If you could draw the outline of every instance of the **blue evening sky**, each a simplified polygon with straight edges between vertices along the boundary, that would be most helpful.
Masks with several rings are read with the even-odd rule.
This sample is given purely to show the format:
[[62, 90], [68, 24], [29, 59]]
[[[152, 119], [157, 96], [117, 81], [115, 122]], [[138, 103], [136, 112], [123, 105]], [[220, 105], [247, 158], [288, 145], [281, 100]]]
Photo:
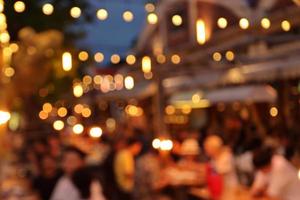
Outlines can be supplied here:
[[[86, 49], [94, 53], [97, 52], [101, 52], [105, 55], [105, 59], [104, 63], [108, 63], [111, 55], [115, 53], [120, 54], [123, 58], [130, 50], [130, 48], [142, 30], [146, 23], [146, 18], [145, 20], [146, 13], [144, 9], [145, 1], [141, 0], [114, 0], [100, 1], [90, 0], [90, 3], [93, 5], [91, 9], [94, 9], [90, 12], [95, 13], [95, 18], [93, 22], [89, 24], [81, 25], [80, 28], [84, 28], [86, 32], [86, 37], [77, 42], [80, 49]], [[96, 11], [100, 8], [105, 8], [108, 12], [109, 15], [107, 20], [103, 21], [98, 20], [96, 16]], [[134, 20], [129, 23], [125, 22], [122, 17], [123, 12], [127, 10], [131, 10], [134, 14]]]

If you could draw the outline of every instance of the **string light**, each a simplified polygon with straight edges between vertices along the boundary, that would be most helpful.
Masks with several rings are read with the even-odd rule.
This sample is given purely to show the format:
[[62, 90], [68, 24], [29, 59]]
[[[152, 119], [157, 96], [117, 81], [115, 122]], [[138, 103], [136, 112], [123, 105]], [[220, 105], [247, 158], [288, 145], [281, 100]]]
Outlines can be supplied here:
[[182, 25], [183, 21], [181, 16], [179, 15], [175, 15], [172, 17], [172, 21], [173, 25], [178, 26]]
[[70, 14], [73, 18], [79, 18], [81, 15], [81, 9], [78, 7], [73, 7], [72, 9], [71, 7]]
[[197, 38], [197, 42], [201, 45], [205, 44], [206, 40], [206, 30], [205, 23], [202, 19], [198, 19], [200, 20], [197, 20], [196, 25]]
[[84, 91], [83, 92], [83, 88], [81, 84], [76, 84], [73, 88], [73, 92], [74, 96], [78, 98], [82, 96]]
[[160, 147], [161, 142], [160, 139], [157, 138], [152, 141], [152, 145], [154, 149], [159, 149]]
[[134, 87], [134, 81], [133, 77], [129, 76], [127, 76], [126, 78], [125, 76], [124, 84], [126, 89], [128, 90], [132, 90]]
[[147, 19], [148, 23], [152, 25], [156, 24], [158, 21], [158, 16], [154, 13], [150, 13], [149, 15], [148, 13]]
[[10, 78], [10, 77], [14, 76], [15, 72], [14, 68], [10, 67], [6, 67], [4, 70], [4, 74], [5, 76]]
[[53, 128], [58, 131], [62, 130], [64, 127], [64, 122], [60, 120], [56, 120], [53, 124]]
[[136, 57], [133, 55], [129, 55], [126, 57], [126, 61], [128, 65], [134, 65], [136, 61]]
[[151, 59], [149, 56], [144, 56], [142, 59], [142, 70], [144, 73], [148, 73], [151, 72], [152, 68]]
[[162, 64], [166, 62], [166, 56], [165, 56], [162, 54], [161, 54], [157, 56], [156, 59], [158, 63]]
[[222, 17], [218, 19], [217, 23], [219, 28], [224, 29], [227, 27], [228, 23], [226, 18]]
[[83, 82], [83, 84], [88, 85], [92, 83], [92, 81], [93, 81], [91, 76], [87, 75], [85, 75], [82, 80]]
[[134, 17], [133, 13], [130, 11], [125, 11], [123, 14], [123, 18], [125, 22], [129, 22], [133, 21]]
[[68, 113], [66, 108], [64, 107], [62, 107], [58, 109], [57, 113], [59, 117], [65, 117], [67, 114]]
[[70, 52], [65, 52], [64, 54], [63, 52], [62, 59], [62, 63], [64, 71], [70, 71], [72, 68], [72, 56]]
[[39, 118], [43, 120], [46, 120], [48, 117], [48, 113], [44, 111], [40, 111], [39, 114]]
[[174, 106], [170, 105], [168, 105], [165, 109], [165, 113], [169, 115], [171, 115], [175, 114], [176, 110]]
[[221, 53], [217, 52], [216, 51], [213, 55], [213, 60], [218, 62], [222, 60], [222, 56]]
[[227, 51], [225, 55], [226, 59], [229, 61], [233, 61], [235, 57], [234, 52], [230, 51]]
[[89, 135], [93, 138], [97, 138], [101, 137], [103, 132], [101, 128], [99, 127], [92, 127], [89, 132]]
[[118, 64], [119, 63], [121, 59], [119, 55], [117, 54], [113, 54], [111, 57], [111, 62], [114, 64]]
[[271, 21], [267, 18], [263, 18], [261, 21], [261, 26], [265, 29], [269, 29], [271, 25]]
[[276, 117], [278, 114], [278, 109], [276, 107], [272, 107], [270, 110], [270, 114], [272, 117]]
[[201, 96], [197, 93], [193, 95], [192, 98], [192, 102], [196, 104], [200, 102], [201, 98]]
[[90, 117], [92, 113], [90, 109], [89, 108], [85, 108], [81, 111], [83, 112], [81, 113], [83, 117], [88, 118]]
[[245, 29], [244, 30], [249, 28], [249, 20], [245, 18], [241, 18], [239, 22], [239, 25], [241, 29]]
[[45, 15], [51, 15], [53, 13], [54, 9], [53, 5], [49, 3], [48, 3], [44, 5], [43, 4], [42, 10]]
[[102, 84], [103, 80], [102, 76], [100, 75], [96, 75], [93, 79], [95, 84], [99, 85]]
[[84, 129], [83, 125], [81, 124], [78, 124], [74, 125], [72, 129], [74, 134], [77, 134], [78, 135], [83, 133]]
[[53, 108], [51, 104], [49, 103], [44, 103], [43, 106], [43, 111], [47, 113], [50, 113], [51, 112]]
[[97, 18], [102, 21], [106, 20], [108, 17], [108, 13], [106, 9], [99, 9], [97, 12]]
[[26, 7], [25, 3], [22, 1], [16, 1], [14, 4], [14, 8], [16, 12], [21, 13], [25, 11]]
[[78, 55], [79, 60], [82, 61], [87, 61], [89, 57], [89, 54], [85, 51], [81, 51]]
[[76, 106], [75, 104], [74, 110], [77, 114], [81, 114], [83, 109], [84, 109], [84, 106], [81, 104], [77, 104]]
[[10, 39], [10, 36], [8, 32], [6, 31], [0, 34], [0, 42], [6, 44], [4, 43], [9, 43]]
[[281, 26], [283, 30], [287, 32], [290, 31], [291, 27], [291, 25], [289, 21], [287, 20], [285, 20], [281, 22]]
[[155, 10], [155, 5], [152, 3], [147, 3], [145, 6], [145, 10], [148, 12], [154, 12]]
[[181, 61], [181, 59], [179, 55], [175, 54], [173, 56], [172, 54], [171, 60], [173, 64], [179, 64]]
[[104, 58], [104, 56], [101, 52], [97, 52], [94, 56], [95, 61], [99, 63], [103, 62]]

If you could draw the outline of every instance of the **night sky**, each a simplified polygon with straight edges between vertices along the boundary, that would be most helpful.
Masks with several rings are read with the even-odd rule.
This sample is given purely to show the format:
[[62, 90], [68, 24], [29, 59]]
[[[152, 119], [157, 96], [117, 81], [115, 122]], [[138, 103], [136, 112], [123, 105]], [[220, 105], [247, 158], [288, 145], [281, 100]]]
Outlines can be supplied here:
[[[146, 18], [145, 20], [146, 13], [144, 9], [145, 2], [132, 0], [123, 1], [114, 0], [101, 2], [90, 0], [90, 3], [93, 5], [91, 9], [95, 9], [95, 18], [92, 23], [87, 24], [83, 26], [81, 24], [80, 28], [84, 28], [86, 32], [86, 37], [78, 41], [78, 48], [88, 50], [94, 53], [97, 52], [101, 52], [105, 55], [105, 59], [104, 64], [109, 62], [111, 55], [115, 53], [120, 54], [122, 58], [128, 53], [145, 25], [146, 25]], [[100, 8], [105, 8], [108, 12], [109, 15], [107, 20], [103, 21], [98, 20], [96, 16], [96, 10]], [[124, 21], [122, 17], [123, 12], [127, 10], [133, 11], [134, 16], [134, 20], [129, 23]]]

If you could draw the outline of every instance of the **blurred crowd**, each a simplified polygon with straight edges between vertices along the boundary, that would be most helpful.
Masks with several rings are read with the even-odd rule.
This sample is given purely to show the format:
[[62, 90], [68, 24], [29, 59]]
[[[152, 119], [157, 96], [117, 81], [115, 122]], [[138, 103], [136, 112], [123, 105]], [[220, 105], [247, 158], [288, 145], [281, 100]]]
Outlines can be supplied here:
[[172, 148], [167, 150], [162, 148], [156, 147], [150, 134], [139, 130], [134, 130], [130, 133], [113, 139], [104, 137], [99, 141], [89, 141], [84, 144], [80, 143], [86, 139], [82, 136], [77, 143], [66, 143], [57, 135], [51, 135], [46, 138], [28, 141], [14, 152], [16, 157], [9, 162], [2, 165], [1, 199], [8, 200], [12, 199], [17, 200], [111, 200], [177, 200], [210, 199], [214, 200], [253, 199], [257, 198], [283, 200], [299, 200], [300, 194], [300, 182], [295, 161], [297, 145], [278, 129], [270, 130], [270, 134], [262, 138], [257, 132], [256, 128], [250, 126], [245, 130], [237, 134], [232, 130], [227, 133], [218, 134], [217, 129], [203, 128], [200, 132], [194, 131], [181, 131], [176, 134], [172, 135]]

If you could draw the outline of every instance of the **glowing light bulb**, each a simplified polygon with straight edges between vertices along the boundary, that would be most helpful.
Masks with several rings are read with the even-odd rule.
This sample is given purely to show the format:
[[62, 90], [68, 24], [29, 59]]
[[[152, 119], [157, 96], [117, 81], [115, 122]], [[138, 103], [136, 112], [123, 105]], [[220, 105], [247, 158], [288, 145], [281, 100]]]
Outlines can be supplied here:
[[70, 71], [72, 68], [72, 56], [70, 52], [65, 52], [64, 54], [63, 52], [62, 59], [62, 63], [64, 71]]
[[108, 13], [106, 9], [99, 9], [97, 12], [97, 18], [102, 21], [106, 20], [108, 17]]
[[149, 15], [148, 13], [147, 19], [148, 23], [153, 25], [157, 23], [158, 21], [158, 16], [154, 13], [150, 13]]
[[222, 56], [221, 53], [217, 52], [216, 51], [213, 55], [213, 60], [217, 62], [221, 61], [222, 60]]
[[270, 110], [270, 114], [272, 117], [276, 117], [278, 114], [278, 109], [276, 107], [272, 107]]
[[123, 14], [123, 18], [125, 22], [129, 22], [133, 21], [134, 17], [133, 13], [130, 11], [125, 11]]
[[51, 15], [53, 13], [54, 9], [53, 5], [49, 3], [48, 3], [44, 5], [43, 4], [42, 10], [45, 15]]
[[102, 132], [103, 133], [101, 128], [99, 127], [92, 127], [89, 132], [89, 135], [93, 138], [98, 138], [102, 136]]
[[57, 112], [58, 116], [61, 117], [65, 117], [66, 116], [68, 112], [66, 108], [64, 107], [62, 107], [58, 109]]
[[89, 57], [89, 56], [88, 52], [84, 51], [81, 51], [78, 55], [79, 60], [82, 61], [87, 61]]
[[73, 18], [79, 18], [81, 15], [81, 9], [78, 7], [73, 7], [72, 9], [71, 7], [70, 14]]
[[43, 106], [43, 111], [47, 113], [51, 113], [51, 112], [53, 109], [52, 105], [49, 103], [44, 103]]
[[130, 90], [134, 88], [134, 81], [133, 77], [129, 76], [127, 76], [124, 81], [125, 88], [128, 90]]
[[126, 57], [126, 61], [128, 65], [134, 65], [136, 61], [136, 57], [133, 55], [129, 55]]
[[157, 138], [152, 141], [152, 145], [154, 149], [159, 149], [161, 144], [161, 143], [160, 139]]
[[222, 17], [218, 19], [217, 23], [219, 28], [224, 29], [227, 27], [228, 23], [226, 18]]
[[271, 21], [267, 18], [263, 18], [261, 21], [261, 26], [265, 29], [269, 29], [271, 25]]
[[148, 56], [144, 56], [142, 59], [142, 71], [145, 73], [147, 73], [151, 72], [152, 66], [151, 62], [151, 58]]
[[22, 1], [16, 1], [14, 4], [14, 8], [16, 12], [21, 13], [25, 11], [26, 7], [25, 3]]
[[78, 124], [74, 125], [72, 129], [74, 134], [77, 134], [78, 135], [83, 133], [84, 129], [83, 125], [81, 124]]
[[114, 64], [118, 64], [119, 63], [121, 59], [119, 55], [117, 54], [113, 54], [111, 57], [111, 62]]
[[179, 15], [175, 15], [172, 17], [172, 21], [173, 25], [178, 26], [182, 25], [183, 21], [182, 17]]
[[235, 57], [235, 56], [234, 52], [230, 51], [227, 51], [225, 55], [226, 59], [229, 61], [233, 61]]
[[206, 28], [205, 23], [202, 19], [198, 19], [200, 20], [197, 20], [196, 24], [197, 38], [197, 42], [201, 45], [205, 44], [206, 40]]
[[76, 84], [73, 88], [73, 92], [74, 96], [78, 98], [82, 96], [84, 91], [83, 92], [83, 88], [81, 84]]
[[64, 122], [60, 120], [56, 120], [53, 124], [53, 128], [58, 131], [62, 130], [64, 127]]
[[246, 30], [244, 29], [248, 29], [250, 24], [249, 25], [249, 20], [245, 18], [241, 18], [239, 22], [239, 24], [240, 28]]
[[155, 5], [152, 3], [147, 3], [145, 6], [145, 10], [148, 12], [154, 12], [155, 10]]
[[99, 63], [103, 62], [104, 58], [104, 54], [100, 53], [102, 52], [97, 52], [94, 56], [95, 61]]
[[289, 21], [287, 20], [285, 20], [281, 22], [281, 26], [284, 31], [286, 32], [290, 31], [291, 27], [291, 25]]
[[172, 54], [171, 60], [173, 64], [179, 64], [181, 61], [181, 57], [179, 55], [175, 54], [173, 56]]

